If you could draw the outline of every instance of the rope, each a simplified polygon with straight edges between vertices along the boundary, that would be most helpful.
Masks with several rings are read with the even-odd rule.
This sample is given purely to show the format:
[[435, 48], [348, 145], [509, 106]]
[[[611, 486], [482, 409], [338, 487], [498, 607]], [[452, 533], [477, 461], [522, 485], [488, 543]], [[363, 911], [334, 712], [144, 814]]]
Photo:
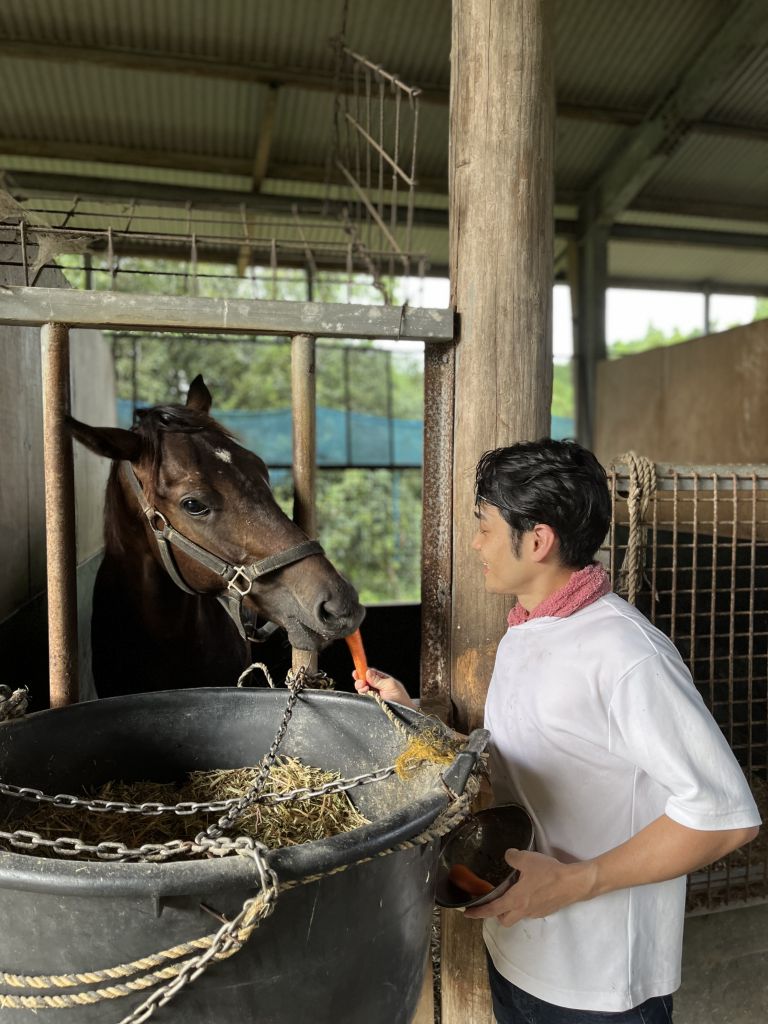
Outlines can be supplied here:
[[[0, 971], [0, 983], [13, 988], [49, 989], [47, 994], [0, 994], [0, 1009], [67, 1009], [124, 997], [166, 981], [118, 1023], [141, 1024], [168, 1002], [184, 987], [202, 974], [212, 962], [229, 958], [241, 949], [261, 922], [272, 913], [278, 896], [282, 892], [372, 861], [377, 858], [435, 841], [450, 832], [466, 819], [479, 788], [479, 781], [471, 774], [461, 797], [448, 788], [449, 803], [428, 828], [415, 837], [346, 865], [281, 885], [266, 859], [266, 848], [252, 841], [248, 853], [253, 857], [259, 874], [260, 890], [255, 896], [248, 898], [235, 918], [224, 923], [218, 931], [127, 963], [94, 971], [57, 975], [21, 975]], [[10, 691], [8, 687], [0, 686], [0, 719], [22, 715], [26, 709], [27, 690]], [[267, 768], [287, 727], [291, 707], [305, 684], [304, 674], [301, 670], [296, 680], [289, 675], [286, 684], [292, 692], [282, 723], [264, 764]], [[395, 729], [410, 739], [419, 729], [406, 726], [385, 703], [378, 693], [371, 692], [379, 706]], [[114, 983], [79, 993], [56, 993], [49, 990], [96, 984], [106, 981]], [[237, 682], [242, 686], [248, 671]], [[181, 958], [197, 951], [203, 951], [186, 959]]]
[[[237, 917], [216, 932], [147, 956], [135, 961], [96, 971], [75, 974], [30, 976], [0, 973], [0, 982], [13, 987], [46, 989], [71, 987], [78, 984], [93, 984], [101, 981], [120, 978], [130, 979], [120, 983], [82, 993], [35, 995], [0, 995], [0, 1009], [63, 1009], [94, 1004], [109, 999], [120, 998], [151, 987], [161, 980], [178, 979], [152, 995], [152, 1007], [144, 1003], [118, 1024], [136, 1024], [147, 1019], [162, 1002], [164, 993], [169, 998], [192, 979], [190, 975], [199, 968], [205, 969], [210, 961], [227, 959], [243, 947], [255, 929], [273, 908], [274, 903], [261, 892], [246, 901]], [[403, 841], [378, 853], [330, 870], [280, 885], [279, 893], [370, 862], [377, 858], [420, 846], [446, 835], [466, 819], [479, 787], [477, 779], [470, 775], [464, 793], [450, 802], [429, 827], [412, 839]], [[179, 959], [194, 950], [206, 950], [207, 953], [130, 980], [132, 975], [175, 959]], [[225, 929], [233, 931], [234, 942], [220, 951], [211, 952]]]
[[647, 530], [643, 525], [651, 497], [655, 494], [657, 483], [655, 464], [647, 458], [630, 451], [614, 461], [626, 464], [629, 470], [629, 488], [627, 500], [629, 534], [624, 558], [619, 574], [619, 592], [625, 593], [628, 603], [635, 605], [637, 594], [642, 584]]
[[12, 691], [8, 686], [0, 685], [0, 722], [22, 717], [26, 712], [28, 704], [28, 691], [26, 687]]

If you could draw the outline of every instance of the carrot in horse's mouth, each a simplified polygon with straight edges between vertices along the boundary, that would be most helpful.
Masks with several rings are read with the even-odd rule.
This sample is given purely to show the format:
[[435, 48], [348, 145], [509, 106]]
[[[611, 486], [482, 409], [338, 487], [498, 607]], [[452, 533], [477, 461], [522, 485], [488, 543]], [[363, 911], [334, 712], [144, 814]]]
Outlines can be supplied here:
[[352, 633], [346, 636], [345, 639], [351, 654], [358, 677], [361, 681], [365, 682], [367, 673], [367, 662], [360, 631], [359, 628]]

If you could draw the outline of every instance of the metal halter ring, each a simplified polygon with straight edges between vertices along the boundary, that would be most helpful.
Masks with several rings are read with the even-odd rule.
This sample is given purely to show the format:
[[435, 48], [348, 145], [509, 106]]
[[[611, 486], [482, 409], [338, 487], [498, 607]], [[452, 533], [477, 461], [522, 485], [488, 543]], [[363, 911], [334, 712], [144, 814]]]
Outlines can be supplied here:
[[[242, 597], [248, 596], [253, 586], [253, 581], [248, 575], [244, 566], [235, 566], [235, 573], [232, 578], [228, 581], [227, 585], [229, 589], [233, 590]], [[238, 581], [241, 576], [243, 582], [246, 584], [245, 589], [241, 589], [241, 586], [238, 586]]]

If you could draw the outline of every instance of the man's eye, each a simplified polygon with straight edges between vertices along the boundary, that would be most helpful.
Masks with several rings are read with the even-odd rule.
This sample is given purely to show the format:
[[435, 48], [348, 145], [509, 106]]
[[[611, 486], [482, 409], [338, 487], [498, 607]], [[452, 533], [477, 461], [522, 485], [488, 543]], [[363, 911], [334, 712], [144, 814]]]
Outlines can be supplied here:
[[196, 498], [188, 497], [181, 501], [181, 508], [190, 515], [195, 516], [201, 516], [206, 514], [210, 511], [209, 507], [204, 504]]

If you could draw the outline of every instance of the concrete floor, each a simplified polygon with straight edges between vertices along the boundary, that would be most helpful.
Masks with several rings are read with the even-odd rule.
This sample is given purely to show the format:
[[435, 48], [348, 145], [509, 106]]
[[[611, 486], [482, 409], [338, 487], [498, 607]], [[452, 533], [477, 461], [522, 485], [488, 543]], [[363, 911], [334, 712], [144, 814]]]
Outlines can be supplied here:
[[682, 985], [674, 998], [674, 1024], [768, 1024], [768, 905], [759, 905], [688, 918], [686, 922], [683, 955]]

